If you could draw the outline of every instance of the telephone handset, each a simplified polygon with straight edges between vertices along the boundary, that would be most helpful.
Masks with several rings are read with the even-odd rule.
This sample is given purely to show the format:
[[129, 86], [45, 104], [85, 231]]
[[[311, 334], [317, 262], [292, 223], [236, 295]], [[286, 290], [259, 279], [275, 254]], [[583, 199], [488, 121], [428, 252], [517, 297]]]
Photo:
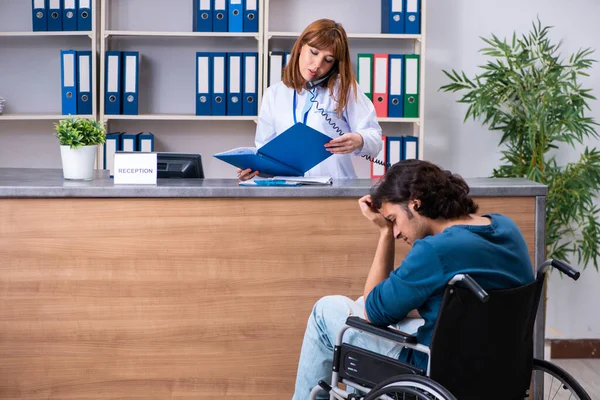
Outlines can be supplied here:
[[[310, 81], [306, 82], [306, 87], [309, 92], [311, 96], [310, 101], [315, 103], [316, 108], [324, 118], [326, 121], [338, 134], [340, 136], [344, 135], [344, 133], [331, 119], [328, 113], [321, 107], [316, 99], [316, 93], [312, 89], [320, 85], [323, 85], [337, 70], [337, 63], [326, 75], [319, 79], [314, 81]], [[389, 167], [392, 165], [388, 162], [382, 161], [374, 158], [368, 155], [362, 155], [362, 157], [376, 164], [381, 165], [385, 167]]]
[[336, 63], [326, 75], [319, 79], [314, 81], [310, 81], [306, 82], [306, 87], [308, 90], [312, 90], [313, 88], [324, 84], [337, 70], [337, 65]]

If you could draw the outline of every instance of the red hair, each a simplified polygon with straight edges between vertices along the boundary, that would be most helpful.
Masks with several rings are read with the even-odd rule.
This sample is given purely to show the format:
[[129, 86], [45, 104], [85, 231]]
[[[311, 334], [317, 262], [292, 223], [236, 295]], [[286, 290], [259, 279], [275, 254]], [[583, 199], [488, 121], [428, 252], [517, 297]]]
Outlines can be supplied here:
[[[319, 50], [323, 50], [331, 48], [335, 62], [333, 67], [337, 70], [327, 82], [327, 87], [337, 103], [335, 111], [339, 118], [348, 103], [350, 89], [352, 89], [356, 100], [356, 79], [352, 67], [347, 35], [341, 24], [329, 19], [321, 19], [311, 23], [302, 33], [296, 41], [292, 49], [290, 61], [284, 69], [283, 74], [283, 82], [287, 87], [292, 88], [299, 92], [303, 89], [306, 83], [299, 70], [299, 57], [302, 47], [306, 44]], [[339, 76], [339, 90], [336, 97], [332, 91]]]

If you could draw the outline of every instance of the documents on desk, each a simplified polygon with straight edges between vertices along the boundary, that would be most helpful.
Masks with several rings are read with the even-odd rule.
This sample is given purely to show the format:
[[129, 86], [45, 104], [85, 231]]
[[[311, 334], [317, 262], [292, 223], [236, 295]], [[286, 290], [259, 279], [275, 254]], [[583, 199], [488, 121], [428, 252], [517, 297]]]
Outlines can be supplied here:
[[291, 186], [314, 185], [332, 185], [332, 178], [329, 176], [316, 176], [310, 177], [296, 176], [273, 176], [275, 177], [267, 178], [255, 177], [254, 179], [246, 181], [242, 181], [238, 184], [241, 186]]

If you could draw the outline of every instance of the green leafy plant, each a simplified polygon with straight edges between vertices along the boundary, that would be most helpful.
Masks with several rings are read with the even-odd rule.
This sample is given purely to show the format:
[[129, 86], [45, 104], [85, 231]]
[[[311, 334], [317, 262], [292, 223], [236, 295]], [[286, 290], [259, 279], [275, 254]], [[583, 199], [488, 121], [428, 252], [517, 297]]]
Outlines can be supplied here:
[[[502, 165], [493, 171], [493, 177], [524, 177], [548, 186], [546, 217], [546, 252], [548, 257], [562, 259], [575, 255], [585, 268], [591, 261], [597, 270], [600, 253], [600, 227], [597, 221], [600, 210], [593, 202], [600, 188], [600, 151], [583, 145], [586, 138], [599, 138], [595, 128], [598, 124], [584, 113], [589, 109], [587, 101], [594, 98], [590, 90], [582, 88], [578, 79], [586, 74], [596, 60], [591, 59], [592, 49], [581, 49], [565, 60], [558, 52], [561, 43], [553, 44], [547, 36], [551, 27], [543, 26], [538, 19], [530, 32], [519, 39], [515, 32], [511, 41], [501, 40], [494, 35], [482, 39], [488, 46], [479, 51], [492, 59], [480, 68], [484, 71], [470, 78], [463, 73], [443, 71], [451, 82], [439, 89], [448, 92], [463, 92], [459, 102], [469, 104], [464, 120], [479, 120], [491, 130], [501, 132]], [[561, 149], [560, 145], [580, 151], [578, 161], [559, 165], [555, 156]]]
[[104, 125], [100, 122], [87, 118], [75, 118], [71, 117], [59, 121], [55, 126], [55, 133], [58, 138], [61, 146], [62, 145], [70, 146], [70, 148], [75, 149], [83, 146], [104, 144], [106, 138]]

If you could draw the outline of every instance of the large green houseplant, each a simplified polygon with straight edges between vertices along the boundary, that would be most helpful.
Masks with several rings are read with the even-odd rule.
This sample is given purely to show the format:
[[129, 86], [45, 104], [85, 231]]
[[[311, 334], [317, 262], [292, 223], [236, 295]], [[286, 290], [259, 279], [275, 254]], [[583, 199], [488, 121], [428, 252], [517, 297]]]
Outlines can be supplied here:
[[97, 150], [97, 145], [103, 144], [106, 138], [104, 125], [100, 122], [87, 118], [77, 118], [69, 117], [58, 122], [55, 126], [55, 133], [59, 140], [61, 152], [61, 159], [63, 167], [63, 174], [65, 179], [84, 180], [93, 180], [94, 167]]
[[[584, 113], [589, 109], [587, 101], [594, 98], [588, 89], [582, 88], [579, 79], [585, 75], [595, 61], [589, 58], [592, 53], [589, 49], [579, 50], [565, 60], [558, 52], [561, 43], [552, 44], [547, 34], [551, 27], [543, 26], [538, 19], [529, 33], [518, 39], [515, 33], [510, 41], [493, 36], [481, 39], [489, 46], [479, 51], [492, 59], [479, 68], [484, 70], [470, 79], [463, 73], [443, 71], [451, 82], [439, 89], [448, 92], [462, 92], [459, 102], [469, 105], [464, 119], [479, 120], [491, 130], [501, 132], [502, 165], [493, 171], [493, 177], [523, 177], [548, 185], [546, 220], [546, 251], [549, 258], [568, 259], [575, 255], [584, 268], [591, 262], [597, 270], [600, 257], [600, 227], [597, 221], [600, 210], [594, 203], [600, 187], [600, 151], [586, 146], [585, 139], [599, 138], [595, 128], [598, 124]], [[580, 153], [577, 161], [559, 165], [556, 159], [557, 153], [569, 147]]]

